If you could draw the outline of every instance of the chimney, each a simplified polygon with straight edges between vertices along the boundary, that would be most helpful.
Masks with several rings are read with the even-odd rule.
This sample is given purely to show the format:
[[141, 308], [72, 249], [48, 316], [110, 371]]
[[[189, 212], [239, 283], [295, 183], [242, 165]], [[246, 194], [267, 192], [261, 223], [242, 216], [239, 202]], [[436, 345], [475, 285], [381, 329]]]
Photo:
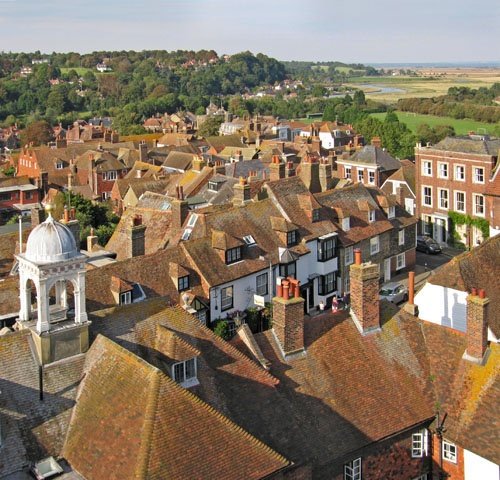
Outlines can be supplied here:
[[45, 210], [37, 207], [31, 209], [31, 227], [34, 228], [45, 220]]
[[286, 170], [285, 172], [286, 178], [295, 176], [295, 172], [294, 165], [292, 161], [288, 161], [286, 164]]
[[415, 286], [415, 271], [410, 271], [408, 278], [408, 302], [405, 304], [404, 309], [405, 311], [414, 316], [418, 316], [418, 309], [417, 304], [416, 306], [414, 302]]
[[48, 173], [49, 172], [43, 171], [40, 173], [41, 183], [41, 187], [44, 197], [48, 192], [48, 186], [49, 182]]
[[142, 216], [136, 216], [131, 220], [130, 231], [130, 240], [129, 247], [128, 258], [144, 255], [145, 253], [145, 234], [146, 226], [142, 224]]
[[183, 186], [176, 186], [176, 198], [172, 201], [171, 205], [172, 215], [172, 228], [181, 229], [189, 213], [188, 202], [184, 199]]
[[216, 160], [214, 165], [213, 167], [213, 171], [214, 175], [220, 174], [225, 175], [225, 165], [224, 161], [220, 160]]
[[321, 186], [319, 178], [319, 164], [316, 158], [308, 154], [302, 159], [301, 166], [300, 176], [305, 185], [311, 193], [316, 193], [321, 192]]
[[240, 177], [238, 183], [234, 185], [233, 189], [234, 191], [233, 201], [233, 205], [237, 206], [241, 206], [245, 205], [251, 201], [251, 188], [249, 184], [244, 177]]
[[361, 254], [361, 250], [355, 249], [355, 262], [350, 268], [350, 282], [351, 316], [358, 329], [363, 336], [380, 330], [379, 293], [379, 284], [380, 268], [378, 264], [374, 264], [370, 262], [362, 263]]
[[197, 155], [194, 155], [193, 157], [192, 164], [192, 168], [194, 171], [201, 172], [205, 166], [206, 165], [205, 160], [201, 157]]
[[94, 228], [91, 228], [90, 233], [91, 234], [87, 236], [87, 250], [89, 253], [92, 252], [94, 245], [97, 245], [98, 241], [98, 237], [95, 235]]
[[147, 156], [148, 151], [146, 142], [143, 139], [139, 144], [139, 160], [142, 162], [147, 163], [148, 159], [148, 154]]
[[490, 301], [483, 289], [479, 289], [479, 295], [476, 294], [476, 289], [472, 289], [471, 293], [467, 298], [467, 333], [466, 331], [467, 346], [463, 358], [475, 363], [484, 364], [485, 358], [485, 354], [487, 350], [488, 322], [489, 305]]
[[270, 173], [270, 181], [273, 181], [285, 178], [285, 163], [280, 161], [280, 157], [277, 155], [273, 155], [271, 164], [269, 165]]
[[73, 187], [73, 179], [74, 177], [72, 172], [68, 173], [67, 189], [71, 192]]
[[381, 138], [377, 136], [376, 136], [371, 139], [371, 145], [375, 147], [381, 148]]
[[80, 227], [79, 222], [76, 218], [76, 211], [73, 206], [70, 210], [65, 204], [64, 208], [63, 217], [61, 221], [71, 232], [75, 240], [76, 245], [78, 250], [80, 250]]
[[332, 166], [328, 158], [322, 158], [320, 162], [319, 169], [319, 179], [321, 186], [321, 191], [326, 191], [331, 187], [332, 175]]
[[304, 336], [304, 299], [300, 297], [300, 282], [294, 279], [278, 279], [277, 292], [277, 296], [273, 298], [273, 331], [279, 344], [282, 353], [285, 360], [305, 355]]
[[321, 139], [320, 141], [319, 137], [313, 137], [311, 141], [312, 149], [312, 151], [317, 153], [320, 154], [321, 146]]

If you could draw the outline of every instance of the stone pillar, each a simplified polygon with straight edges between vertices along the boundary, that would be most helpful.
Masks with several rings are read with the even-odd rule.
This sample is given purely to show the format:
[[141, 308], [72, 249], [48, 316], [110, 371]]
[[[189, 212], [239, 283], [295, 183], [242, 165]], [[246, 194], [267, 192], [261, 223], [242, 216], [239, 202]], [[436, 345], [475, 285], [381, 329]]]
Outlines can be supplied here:
[[39, 334], [50, 330], [50, 325], [49, 320], [50, 316], [49, 311], [49, 301], [46, 280], [39, 280], [36, 282], [37, 296], [37, 308], [38, 316], [37, 318], [36, 329]]
[[22, 271], [19, 272], [20, 278], [20, 304], [19, 321], [29, 321], [31, 316], [31, 288], [28, 288], [28, 282], [29, 280]]
[[80, 272], [77, 277], [75, 289], [74, 293], [75, 315], [75, 323], [84, 323], [88, 321], [88, 317], [86, 311], [85, 283], [85, 272]]

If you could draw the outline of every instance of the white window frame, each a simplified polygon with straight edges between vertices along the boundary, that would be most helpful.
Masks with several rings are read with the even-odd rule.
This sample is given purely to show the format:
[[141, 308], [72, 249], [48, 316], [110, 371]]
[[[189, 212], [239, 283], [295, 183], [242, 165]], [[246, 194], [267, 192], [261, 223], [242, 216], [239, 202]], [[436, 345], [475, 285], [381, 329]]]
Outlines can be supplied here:
[[[474, 215], [484, 217], [485, 215], [485, 203], [484, 196], [480, 194], [474, 194], [473, 197], [473, 203]], [[477, 201], [479, 198], [481, 201], [479, 205]], [[478, 210], [478, 206], [481, 206], [480, 210]]]
[[457, 446], [453, 443], [443, 439], [442, 448], [442, 453], [443, 459], [449, 462], [453, 463], [457, 463]]
[[268, 273], [266, 272], [267, 273], [263, 273], [256, 276], [256, 293], [257, 295], [264, 296], [268, 294]]
[[[448, 189], [438, 188], [438, 208], [444, 210], [448, 210], [449, 208], [449, 191]], [[445, 192], [445, 196], [441, 195]]]
[[398, 231], [398, 245], [400, 246], [404, 245], [405, 241], [405, 229], [403, 228]]
[[428, 160], [422, 160], [422, 167], [421, 172], [422, 176], [432, 176], [432, 161]]
[[[221, 311], [224, 311], [232, 309], [234, 305], [234, 287], [232, 285], [221, 288]], [[227, 294], [227, 292], [230, 292], [230, 295]], [[229, 301], [230, 299], [230, 303], [229, 305]]]
[[179, 292], [190, 289], [189, 275], [185, 275], [178, 278], [178, 290]]
[[401, 253], [401, 254], [396, 255], [396, 270], [399, 270], [405, 268], [405, 253]]
[[364, 181], [364, 170], [358, 168], [357, 171], [357, 177], [358, 183], [363, 183]]
[[369, 223], [373, 223], [375, 220], [375, 210], [369, 210], [368, 215], [368, 219]]
[[375, 171], [373, 170], [368, 170], [368, 183], [371, 184], [375, 184]]
[[349, 231], [350, 229], [350, 217], [344, 217], [346, 218], [342, 218], [342, 230], [345, 231]]
[[388, 214], [388, 218], [391, 219], [395, 217], [395, 206], [389, 206], [387, 216]]
[[423, 429], [420, 431], [412, 434], [412, 441], [411, 454], [412, 458], [421, 458], [428, 455], [428, 433], [426, 429]]
[[460, 164], [456, 164], [454, 167], [454, 177], [455, 181], [465, 182], [465, 165]]
[[117, 178], [118, 177], [117, 172], [116, 170], [111, 170], [109, 171], [103, 172], [103, 180], [108, 181], [115, 181]]
[[473, 183], [478, 184], [484, 184], [485, 171], [484, 167], [474, 166], [473, 167], [473, 175], [472, 179]]
[[423, 217], [424, 229], [424, 234], [432, 236], [433, 225], [433, 221], [431, 216], [430, 215], [426, 215]]
[[[197, 375], [197, 361], [196, 357], [194, 357], [184, 361], [175, 363], [172, 366], [172, 379], [184, 387], [191, 386], [198, 384]], [[182, 367], [182, 374], [177, 379], [176, 366]], [[187, 371], [192, 368], [191, 372]]]
[[362, 480], [362, 461], [361, 457], [358, 458], [353, 460], [345, 464], [344, 465], [344, 480]]
[[347, 266], [352, 264], [354, 260], [353, 250], [354, 250], [353, 246], [348, 246], [350, 247], [345, 247], [344, 251], [344, 255], [345, 265]]
[[102, 192], [102, 199], [103, 201], [107, 201], [107, 200], [111, 199], [112, 192], [107, 191], [103, 191], [105, 192]]
[[[465, 213], [466, 209], [466, 192], [460, 191], [455, 191], [454, 193], [455, 211], [463, 213]], [[458, 195], [463, 195], [463, 202], [459, 201], [458, 199]], [[463, 203], [463, 208], [459, 208], [459, 203]]]
[[119, 301], [120, 299], [120, 305], [124, 305], [131, 304], [132, 302], [132, 293], [131, 291], [128, 291], [120, 293]]
[[370, 238], [370, 254], [372, 255], [376, 254], [380, 252], [380, 239], [378, 235], [377, 236]]
[[351, 179], [352, 177], [352, 167], [350, 166], [345, 166], [344, 169], [344, 177], [347, 179]]
[[[432, 207], [432, 186], [423, 185], [422, 188], [422, 204], [423, 206]], [[429, 195], [426, 195], [426, 189], [429, 189]], [[430, 198], [430, 202], [428, 203], [426, 202], [426, 198]]]
[[438, 162], [438, 178], [444, 179], [448, 179], [449, 177], [449, 166], [448, 162]]
[[60, 170], [64, 168], [64, 165], [62, 161], [57, 161], [55, 167], [58, 170]]

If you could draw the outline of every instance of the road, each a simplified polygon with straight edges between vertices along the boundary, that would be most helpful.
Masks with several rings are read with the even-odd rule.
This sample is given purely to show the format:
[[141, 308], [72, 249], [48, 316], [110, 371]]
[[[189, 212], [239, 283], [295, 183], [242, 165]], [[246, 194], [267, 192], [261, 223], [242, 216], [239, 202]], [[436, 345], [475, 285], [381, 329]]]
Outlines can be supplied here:
[[447, 255], [442, 253], [438, 254], [428, 254], [420, 252], [416, 252], [416, 264], [425, 268], [429, 270], [433, 270], [446, 263], [450, 261], [451, 257]]

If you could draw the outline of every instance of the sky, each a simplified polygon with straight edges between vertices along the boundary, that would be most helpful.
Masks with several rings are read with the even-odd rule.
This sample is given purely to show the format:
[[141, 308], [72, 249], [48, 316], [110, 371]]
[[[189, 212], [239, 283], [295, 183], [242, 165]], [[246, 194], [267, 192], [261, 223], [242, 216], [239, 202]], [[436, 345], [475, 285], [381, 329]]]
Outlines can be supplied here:
[[0, 51], [24, 52], [74, 52], [86, 53], [98, 50], [214, 50], [220, 55], [243, 51], [260, 52], [281, 60], [342, 61], [348, 63], [475, 62], [500, 62], [500, 0], [475, 2], [468, 0], [308, 0], [121, 0], [0, 0]]

